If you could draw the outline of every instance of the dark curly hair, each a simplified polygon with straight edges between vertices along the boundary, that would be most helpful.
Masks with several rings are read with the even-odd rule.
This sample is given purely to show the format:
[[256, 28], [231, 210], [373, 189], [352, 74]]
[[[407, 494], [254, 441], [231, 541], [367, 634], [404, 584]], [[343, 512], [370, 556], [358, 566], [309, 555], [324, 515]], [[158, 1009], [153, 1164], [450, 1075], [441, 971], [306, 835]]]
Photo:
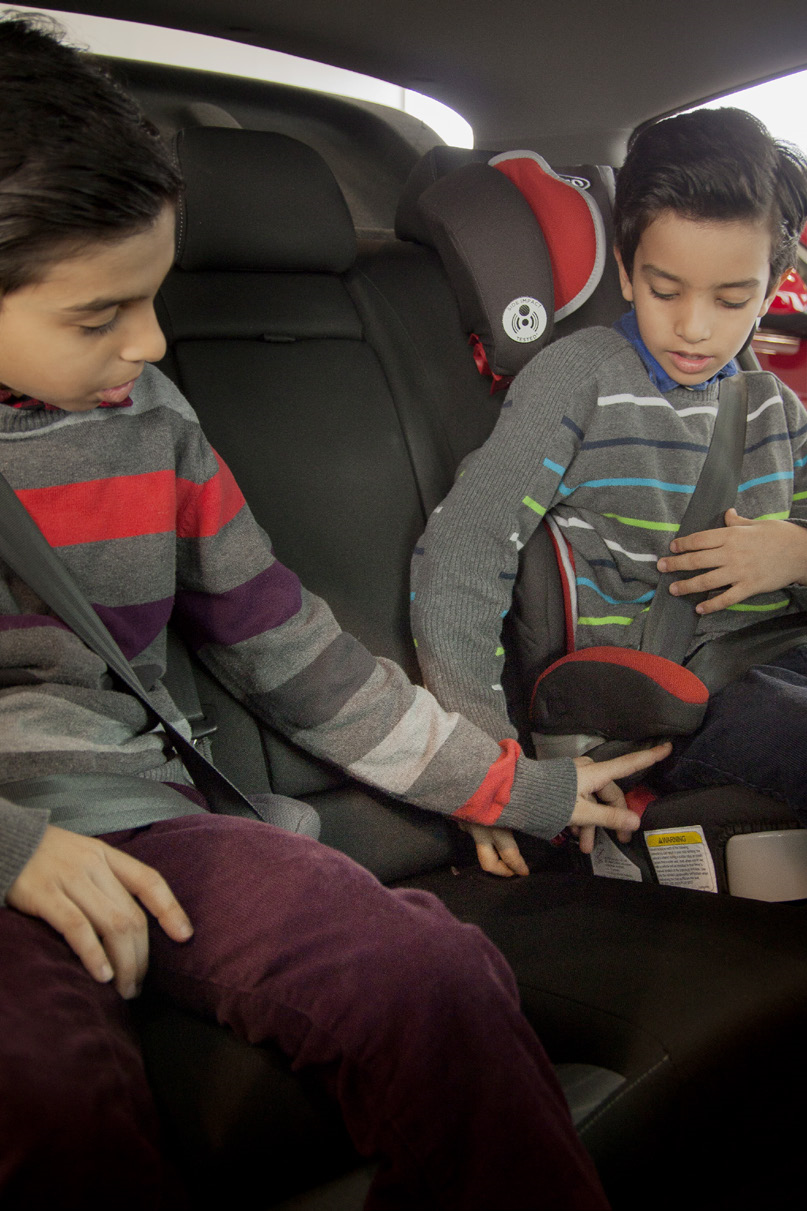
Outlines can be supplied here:
[[627, 273], [631, 276], [635, 252], [645, 228], [665, 210], [693, 220], [744, 220], [769, 222], [771, 234], [769, 291], [787, 268], [795, 264], [798, 239], [807, 219], [807, 158], [799, 148], [773, 138], [757, 117], [735, 107], [712, 110], [705, 109], [666, 119], [641, 130], [631, 141], [625, 162], [618, 175], [614, 218], [615, 242]]
[[133, 101], [89, 55], [63, 43], [64, 33], [55, 21], [41, 13], [27, 17], [8, 9], [0, 20], [0, 294], [6, 294], [39, 279], [53, 260], [93, 243], [117, 240], [151, 227], [163, 208], [179, 196], [181, 178], [156, 130]]

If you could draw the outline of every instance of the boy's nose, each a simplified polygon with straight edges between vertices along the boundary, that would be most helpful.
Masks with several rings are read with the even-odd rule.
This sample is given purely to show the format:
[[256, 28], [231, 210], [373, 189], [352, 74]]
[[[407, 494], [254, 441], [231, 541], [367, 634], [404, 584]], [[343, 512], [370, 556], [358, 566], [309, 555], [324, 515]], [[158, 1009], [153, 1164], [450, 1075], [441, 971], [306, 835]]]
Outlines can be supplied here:
[[677, 336], [688, 344], [694, 345], [708, 338], [711, 334], [711, 324], [708, 312], [708, 308], [697, 303], [692, 303], [679, 309], [676, 316], [675, 331]]
[[166, 352], [166, 341], [152, 306], [148, 306], [140, 314], [131, 316], [131, 322], [124, 334], [124, 341], [120, 354], [123, 360], [134, 363], [151, 362], [159, 361]]

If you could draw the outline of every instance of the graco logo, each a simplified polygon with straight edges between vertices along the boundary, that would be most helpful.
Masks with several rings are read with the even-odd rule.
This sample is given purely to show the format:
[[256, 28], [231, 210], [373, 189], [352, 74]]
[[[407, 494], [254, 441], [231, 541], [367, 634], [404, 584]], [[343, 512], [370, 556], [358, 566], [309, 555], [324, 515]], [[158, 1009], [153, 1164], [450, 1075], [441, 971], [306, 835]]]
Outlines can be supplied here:
[[547, 324], [547, 315], [546, 310], [540, 301], [530, 296], [524, 296], [511, 301], [504, 310], [502, 317], [502, 323], [506, 334], [518, 343], [527, 343], [537, 340], [545, 331]]
[[592, 187], [590, 181], [579, 176], [566, 176], [561, 174], [560, 179], [565, 181], [582, 190], [588, 190]]

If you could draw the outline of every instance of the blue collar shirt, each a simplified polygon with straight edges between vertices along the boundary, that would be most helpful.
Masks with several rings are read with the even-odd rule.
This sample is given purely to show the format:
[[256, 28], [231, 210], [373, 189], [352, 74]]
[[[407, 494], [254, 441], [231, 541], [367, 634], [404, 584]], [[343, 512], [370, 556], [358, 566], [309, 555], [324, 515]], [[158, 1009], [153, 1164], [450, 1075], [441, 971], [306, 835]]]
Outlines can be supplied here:
[[700, 384], [689, 386], [684, 385], [671, 378], [649, 351], [639, 332], [635, 309], [628, 311], [613, 326], [634, 348], [643, 362], [651, 382], [663, 393], [685, 386], [689, 390], [702, 390], [723, 379], [735, 375], [739, 369], [736, 361], [732, 359], [708, 380]]

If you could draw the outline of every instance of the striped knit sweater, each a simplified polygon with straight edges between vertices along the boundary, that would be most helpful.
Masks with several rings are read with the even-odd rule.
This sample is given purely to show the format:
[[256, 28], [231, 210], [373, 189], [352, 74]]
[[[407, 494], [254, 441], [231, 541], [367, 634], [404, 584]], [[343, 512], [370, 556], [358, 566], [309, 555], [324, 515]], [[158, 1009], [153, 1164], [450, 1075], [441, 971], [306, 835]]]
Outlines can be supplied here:
[[[165, 626], [170, 617], [213, 674], [255, 714], [316, 755], [336, 763], [357, 778], [422, 807], [466, 819], [501, 823], [551, 838], [567, 823], [575, 801], [576, 773], [570, 761], [529, 762], [509, 739], [499, 745], [456, 714], [446, 714], [426, 691], [412, 685], [393, 662], [374, 659], [356, 640], [341, 631], [324, 602], [306, 591], [293, 573], [274, 558], [268, 540], [253, 518], [229, 470], [209, 446], [189, 405], [159, 372], [148, 366], [133, 392], [131, 406], [73, 413], [37, 406], [21, 409], [0, 404], [0, 468], [79, 583], [169, 719], [179, 715], [159, 680], [165, 669]], [[123, 773], [176, 781], [177, 766], [134, 698], [114, 687], [104, 664], [0, 563], [0, 783], [52, 773]], [[0, 798], [0, 897], [37, 845], [46, 823], [43, 813]], [[100, 809], [90, 832], [110, 831]]]
[[[709, 445], [716, 412], [718, 384], [693, 389], [681, 387], [663, 394], [651, 383], [637, 351], [616, 331], [597, 327], [576, 333], [541, 352], [515, 379], [493, 435], [465, 464], [451, 493], [433, 515], [412, 560], [413, 629], [426, 684], [447, 709], [460, 710], [491, 735], [512, 734], [500, 682], [504, 654], [501, 645], [502, 618], [509, 608], [521, 548], [546, 516], [565, 541], [577, 648], [606, 644], [638, 648], [647, 611], [659, 580], [655, 562], [668, 551], [699, 475]], [[746, 447], [736, 507], [743, 516], [807, 521], [807, 416], [797, 397], [769, 373], [748, 373], [749, 396]], [[699, 620], [693, 648], [713, 635], [807, 606], [807, 590], [794, 588], [754, 598]]]

